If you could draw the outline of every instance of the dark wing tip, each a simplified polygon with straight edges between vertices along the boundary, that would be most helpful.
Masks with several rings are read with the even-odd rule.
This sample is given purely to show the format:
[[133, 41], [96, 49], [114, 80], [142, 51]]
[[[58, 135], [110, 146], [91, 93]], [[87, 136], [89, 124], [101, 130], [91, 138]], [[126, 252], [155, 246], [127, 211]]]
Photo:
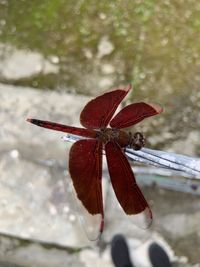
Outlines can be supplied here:
[[39, 126], [43, 126], [42, 123], [42, 121], [36, 119], [28, 118], [27, 117], [26, 121]]

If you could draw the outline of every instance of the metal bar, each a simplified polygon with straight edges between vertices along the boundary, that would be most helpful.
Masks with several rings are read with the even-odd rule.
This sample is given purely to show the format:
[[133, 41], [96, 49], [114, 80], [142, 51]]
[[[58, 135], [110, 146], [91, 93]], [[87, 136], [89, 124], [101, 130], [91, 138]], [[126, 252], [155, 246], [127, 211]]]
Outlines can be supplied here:
[[133, 167], [134, 172], [136, 176], [137, 182], [137, 183], [141, 185], [157, 187], [180, 192], [189, 193], [196, 195], [200, 195], [200, 181], [197, 179], [193, 180], [182, 176], [182, 175], [186, 176], [180, 172], [167, 169], [160, 168], [146, 167]]
[[[183, 172], [188, 174], [192, 176], [190, 177], [200, 178], [200, 172], [198, 169], [200, 162], [197, 158], [189, 157], [173, 153], [160, 151], [144, 148], [142, 150], [136, 151], [132, 149], [126, 149], [127, 157], [128, 155], [129, 159], [135, 160], [135, 156], [138, 157], [142, 158], [146, 164], [155, 166], [155, 162], [156, 163], [158, 167], [162, 167], [174, 170]], [[196, 167], [195, 165], [196, 162]]]
[[158, 157], [168, 159], [168, 161], [175, 162], [179, 164], [180, 165], [186, 166], [191, 169], [196, 171], [200, 172], [200, 160], [199, 158], [191, 157], [179, 154], [177, 154], [170, 152], [166, 152], [158, 150], [154, 150], [146, 148], [141, 149], [147, 153], [154, 155]]
[[[163, 168], [181, 172], [182, 177], [184, 175], [188, 178], [193, 178], [200, 179], [200, 159], [192, 157], [182, 155], [170, 152], [166, 152], [158, 150], [154, 150], [146, 148], [142, 148], [141, 150], [137, 150], [137, 151], [130, 148], [126, 148], [125, 151], [126, 154], [129, 159], [136, 162]], [[76, 135], [68, 134], [67, 135], [62, 137], [62, 140], [70, 142], [74, 142], [79, 140], [82, 139], [86, 139]]]

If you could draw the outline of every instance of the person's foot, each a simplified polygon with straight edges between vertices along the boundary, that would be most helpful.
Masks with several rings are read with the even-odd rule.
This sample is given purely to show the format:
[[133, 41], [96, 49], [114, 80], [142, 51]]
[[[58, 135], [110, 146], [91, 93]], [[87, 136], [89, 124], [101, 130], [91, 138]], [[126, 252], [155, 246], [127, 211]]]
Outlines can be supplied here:
[[116, 267], [133, 267], [135, 266], [131, 263], [128, 246], [125, 239], [122, 235], [118, 234], [119, 235], [115, 235], [111, 242], [111, 254], [112, 260]]
[[171, 264], [168, 256], [164, 249], [159, 245], [156, 243], [152, 243], [149, 247], [149, 257], [151, 262], [153, 266], [154, 267], [169, 267], [173, 266]]

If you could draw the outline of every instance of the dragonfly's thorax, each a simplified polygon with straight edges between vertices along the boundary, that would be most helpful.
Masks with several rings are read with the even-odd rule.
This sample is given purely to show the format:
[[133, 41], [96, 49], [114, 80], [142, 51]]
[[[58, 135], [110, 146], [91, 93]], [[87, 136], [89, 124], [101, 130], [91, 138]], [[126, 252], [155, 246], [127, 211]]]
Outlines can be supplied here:
[[104, 128], [97, 132], [97, 137], [105, 144], [110, 141], [114, 141], [114, 140], [118, 142], [120, 134], [119, 135], [120, 131], [121, 130], [109, 128]]
[[128, 133], [122, 130], [111, 128], [105, 128], [98, 131], [97, 132], [97, 138], [99, 139], [105, 144], [108, 142], [113, 141], [117, 142], [121, 147], [126, 147], [128, 146], [136, 150], [138, 150], [142, 148], [145, 144], [145, 138], [141, 133], [137, 132], [134, 134], [130, 133], [130, 132]]

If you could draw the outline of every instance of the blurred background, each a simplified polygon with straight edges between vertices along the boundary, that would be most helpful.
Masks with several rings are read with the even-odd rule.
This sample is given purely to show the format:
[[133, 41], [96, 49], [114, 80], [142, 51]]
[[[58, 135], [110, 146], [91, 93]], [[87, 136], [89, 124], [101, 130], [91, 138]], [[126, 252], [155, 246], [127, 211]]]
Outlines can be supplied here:
[[[0, 0], [0, 123], [0, 171], [1, 175], [0, 188], [0, 266], [67, 266], [93, 266], [99, 261], [100, 266], [113, 266], [109, 254], [109, 244], [113, 235], [120, 232], [132, 239], [134, 250], [138, 250], [150, 240], [158, 240], [169, 246], [169, 253], [176, 266], [199, 266], [200, 260], [200, 200], [198, 195], [166, 190], [158, 186], [145, 187], [143, 190], [152, 208], [154, 215], [154, 225], [147, 231], [139, 230], [129, 223], [119, 208], [111, 190], [109, 183], [105, 181], [106, 209], [107, 217], [101, 257], [97, 245], [88, 241], [79, 225], [70, 196], [69, 179], [67, 168], [67, 159], [70, 146], [59, 139], [63, 134], [52, 132], [29, 125], [24, 121], [28, 116], [55, 121], [71, 125], [79, 125], [79, 114], [84, 105], [92, 97], [110, 89], [131, 83], [134, 88], [122, 104], [139, 101], [158, 102], [164, 109], [164, 113], [157, 117], [151, 118], [136, 126], [136, 131], [142, 131], [147, 137], [147, 147], [199, 157], [200, 137], [200, 2], [196, 0], [166, 0], [160, 1], [152, 0], [116, 1], [66, 0], [34, 1], [20, 0], [16, 1]], [[148, 263], [139, 262], [138, 266], [149, 267]]]

